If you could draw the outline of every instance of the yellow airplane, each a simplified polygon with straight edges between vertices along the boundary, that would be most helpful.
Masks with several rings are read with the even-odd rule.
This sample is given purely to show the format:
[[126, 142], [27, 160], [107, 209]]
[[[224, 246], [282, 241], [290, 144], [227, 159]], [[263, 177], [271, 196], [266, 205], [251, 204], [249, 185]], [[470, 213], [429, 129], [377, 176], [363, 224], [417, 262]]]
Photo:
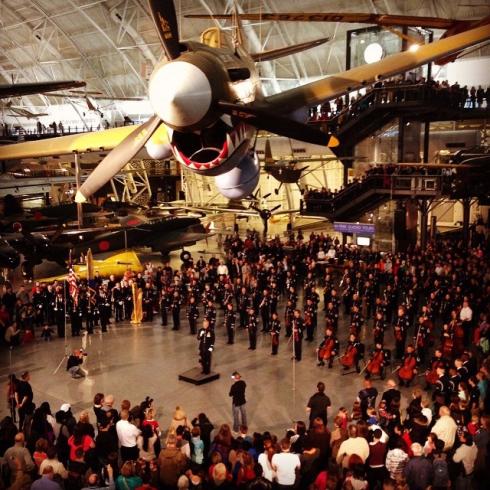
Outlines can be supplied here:
[[[92, 260], [93, 273], [98, 272], [101, 278], [108, 278], [112, 274], [116, 277], [123, 277], [125, 273], [129, 270], [135, 273], [143, 272], [143, 267], [137, 255], [134, 251], [127, 251], [112, 256], [103, 260]], [[79, 279], [87, 279], [89, 270], [88, 265], [73, 265], [73, 271]], [[64, 281], [66, 278], [66, 274], [58, 276], [50, 277], [39, 279], [39, 282], [51, 283], [55, 281]]]
[[239, 15], [235, 10], [232, 44], [218, 28], [205, 30], [199, 42], [180, 40], [176, 13], [173, 0], [149, 0], [150, 12], [166, 57], [156, 66], [150, 79], [148, 94], [154, 113], [145, 123], [137, 127], [79, 136], [68, 136], [56, 142], [43, 141], [0, 147], [0, 160], [5, 159], [46, 156], [50, 146], [58, 153], [82, 152], [88, 149], [113, 148], [90, 175], [77, 192], [76, 201], [83, 202], [113, 177], [144, 147], [153, 158], [164, 158], [172, 154], [186, 169], [202, 175], [215, 177], [216, 185], [223, 195], [239, 199], [251, 194], [258, 184], [260, 171], [254, 143], [256, 131], [261, 129], [296, 140], [332, 147], [340, 145], [337, 138], [305, 123], [308, 108], [369, 85], [378, 80], [405, 72], [414, 68], [490, 40], [490, 25], [487, 23], [419, 47], [417, 51], [407, 51], [389, 56], [377, 62], [358, 67], [266, 97], [261, 88], [256, 62], [286, 55], [305, 48], [303, 44], [251, 55], [244, 47]]

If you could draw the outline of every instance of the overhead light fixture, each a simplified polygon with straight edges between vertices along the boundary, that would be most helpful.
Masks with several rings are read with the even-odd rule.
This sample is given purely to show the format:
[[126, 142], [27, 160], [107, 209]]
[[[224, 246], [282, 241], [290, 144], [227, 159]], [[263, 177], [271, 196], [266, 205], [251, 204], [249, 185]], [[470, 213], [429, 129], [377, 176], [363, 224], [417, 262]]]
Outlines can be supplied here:
[[365, 48], [364, 53], [364, 59], [366, 63], [370, 64], [381, 60], [383, 56], [383, 47], [378, 43], [375, 42], [370, 44]]

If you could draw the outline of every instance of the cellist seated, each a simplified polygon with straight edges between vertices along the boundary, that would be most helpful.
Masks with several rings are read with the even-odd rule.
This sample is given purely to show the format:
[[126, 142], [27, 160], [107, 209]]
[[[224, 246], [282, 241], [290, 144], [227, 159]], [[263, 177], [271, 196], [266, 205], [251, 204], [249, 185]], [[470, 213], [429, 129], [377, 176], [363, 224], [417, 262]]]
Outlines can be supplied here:
[[339, 359], [342, 365], [344, 370], [352, 369], [354, 366], [358, 373], [360, 372], [359, 363], [360, 358], [362, 354], [362, 345], [354, 334], [350, 334], [348, 343], [347, 348], [344, 355]]
[[426, 370], [425, 375], [426, 385], [426, 389], [430, 389], [435, 386], [439, 377], [438, 372], [437, 374], [437, 369], [441, 367], [446, 367], [447, 364], [443, 356], [442, 349], [438, 348], [435, 351], [430, 363], [430, 367]]
[[334, 358], [338, 355], [339, 347], [339, 342], [333, 333], [333, 329], [327, 326], [324, 339], [319, 346], [317, 352], [318, 366], [324, 366], [326, 361], [328, 363], [328, 367], [332, 368]]
[[368, 379], [372, 376], [379, 376], [382, 380], [385, 378], [385, 374], [384, 369], [389, 360], [389, 351], [385, 350], [382, 344], [378, 342], [375, 346], [375, 349], [372, 354], [371, 358], [368, 362], [366, 366], [366, 372], [365, 379]]
[[410, 343], [407, 347], [405, 355], [403, 359], [402, 364], [398, 371], [399, 382], [401, 386], [409, 386], [410, 382], [415, 378], [417, 371], [416, 367], [417, 365], [417, 359], [414, 346]]

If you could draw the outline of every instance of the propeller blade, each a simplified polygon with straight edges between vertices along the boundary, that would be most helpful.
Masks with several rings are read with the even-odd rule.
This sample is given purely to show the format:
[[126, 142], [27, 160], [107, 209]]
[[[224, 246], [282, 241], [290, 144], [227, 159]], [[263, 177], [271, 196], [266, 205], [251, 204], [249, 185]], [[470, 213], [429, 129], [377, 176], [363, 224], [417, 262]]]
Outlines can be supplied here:
[[174, 2], [173, 0], [149, 0], [149, 6], [155, 27], [157, 31], [163, 48], [168, 59], [171, 60], [178, 58], [180, 54], [179, 36], [176, 12]]
[[282, 116], [278, 116], [270, 112], [266, 109], [250, 106], [245, 106], [224, 101], [218, 101], [219, 108], [225, 113], [242, 120], [246, 123], [259, 129], [263, 129], [282, 136], [322, 146], [335, 147], [339, 146], [340, 142], [333, 134], [324, 132], [307, 125]]
[[271, 194], [272, 193], [268, 193], [262, 196], [263, 201], [264, 200], [266, 200]]
[[275, 206], [271, 209], [270, 210], [271, 214], [272, 213], [281, 207], [281, 204], [279, 204]]
[[75, 202], [83, 202], [104, 185], [112, 178], [140, 151], [151, 136], [158, 128], [161, 122], [158, 116], [154, 115], [143, 124], [132, 132], [102, 160], [79, 189], [75, 198]]

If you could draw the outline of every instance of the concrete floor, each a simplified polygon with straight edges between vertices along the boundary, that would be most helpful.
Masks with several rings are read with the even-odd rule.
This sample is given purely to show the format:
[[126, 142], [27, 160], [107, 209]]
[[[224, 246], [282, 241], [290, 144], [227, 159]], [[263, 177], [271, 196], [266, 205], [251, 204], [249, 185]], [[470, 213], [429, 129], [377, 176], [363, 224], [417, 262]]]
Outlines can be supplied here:
[[[137, 404], [148, 395], [154, 398], [160, 424], [163, 429], [168, 428], [175, 406], [180, 405], [191, 418], [203, 410], [215, 425], [231, 421], [231, 400], [228, 395], [232, 371], [239, 370], [247, 384], [247, 405], [250, 431], [269, 429], [280, 435], [294, 420], [306, 420], [305, 408], [308, 398], [315, 392], [318, 380], [325, 382], [328, 394], [332, 401], [334, 415], [340, 406], [345, 406], [350, 410], [358, 391], [362, 388], [363, 376], [356, 373], [342, 376], [339, 364], [329, 371], [326, 367], [317, 367], [315, 350], [323, 334], [323, 311], [319, 312], [315, 343], [303, 343], [303, 360], [297, 364], [291, 360], [292, 346], [284, 336], [284, 325], [278, 356], [270, 356], [270, 337], [266, 334], [260, 334], [256, 351], [249, 351], [246, 331], [238, 330], [235, 345], [226, 345], [226, 336], [221, 322], [222, 314], [219, 310], [216, 333], [216, 347], [213, 357], [213, 370], [221, 373], [221, 378], [207, 385], [195, 386], [178, 380], [178, 374], [198, 365], [197, 339], [189, 333], [184, 308], [180, 331], [172, 331], [170, 327], [161, 327], [159, 315], [153, 323], [136, 327], [126, 323], [110, 326], [108, 334], [95, 333], [86, 340], [88, 355], [84, 366], [88, 371], [88, 378], [81, 380], [71, 379], [65, 370], [66, 363], [62, 362], [59, 371], [54, 372], [66, 353], [64, 339], [54, 339], [51, 343], [39, 342], [13, 349], [10, 363], [8, 350], [0, 349], [0, 382], [5, 383], [9, 372], [19, 373], [29, 369], [36, 403], [46, 400], [50, 402], [53, 411], [57, 411], [62, 403], [70, 402], [74, 414], [91, 407], [95, 392], [114, 393], [117, 407], [124, 397]], [[342, 353], [345, 349], [346, 331], [345, 320], [341, 318], [339, 333]], [[82, 337], [67, 338], [66, 352], [81, 346]], [[7, 414], [6, 403], [0, 403], [0, 417]], [[195, 257], [204, 244], [197, 244], [191, 248]], [[178, 262], [178, 252], [172, 252], [172, 262], [176, 266]], [[387, 331], [387, 347], [392, 345], [391, 332]], [[382, 393], [383, 383], [375, 380], [375, 385]], [[217, 250], [216, 244], [208, 244], [207, 250]], [[369, 351], [373, 341], [366, 340], [366, 346]], [[280, 317], [283, 321], [283, 306], [281, 302]]]

